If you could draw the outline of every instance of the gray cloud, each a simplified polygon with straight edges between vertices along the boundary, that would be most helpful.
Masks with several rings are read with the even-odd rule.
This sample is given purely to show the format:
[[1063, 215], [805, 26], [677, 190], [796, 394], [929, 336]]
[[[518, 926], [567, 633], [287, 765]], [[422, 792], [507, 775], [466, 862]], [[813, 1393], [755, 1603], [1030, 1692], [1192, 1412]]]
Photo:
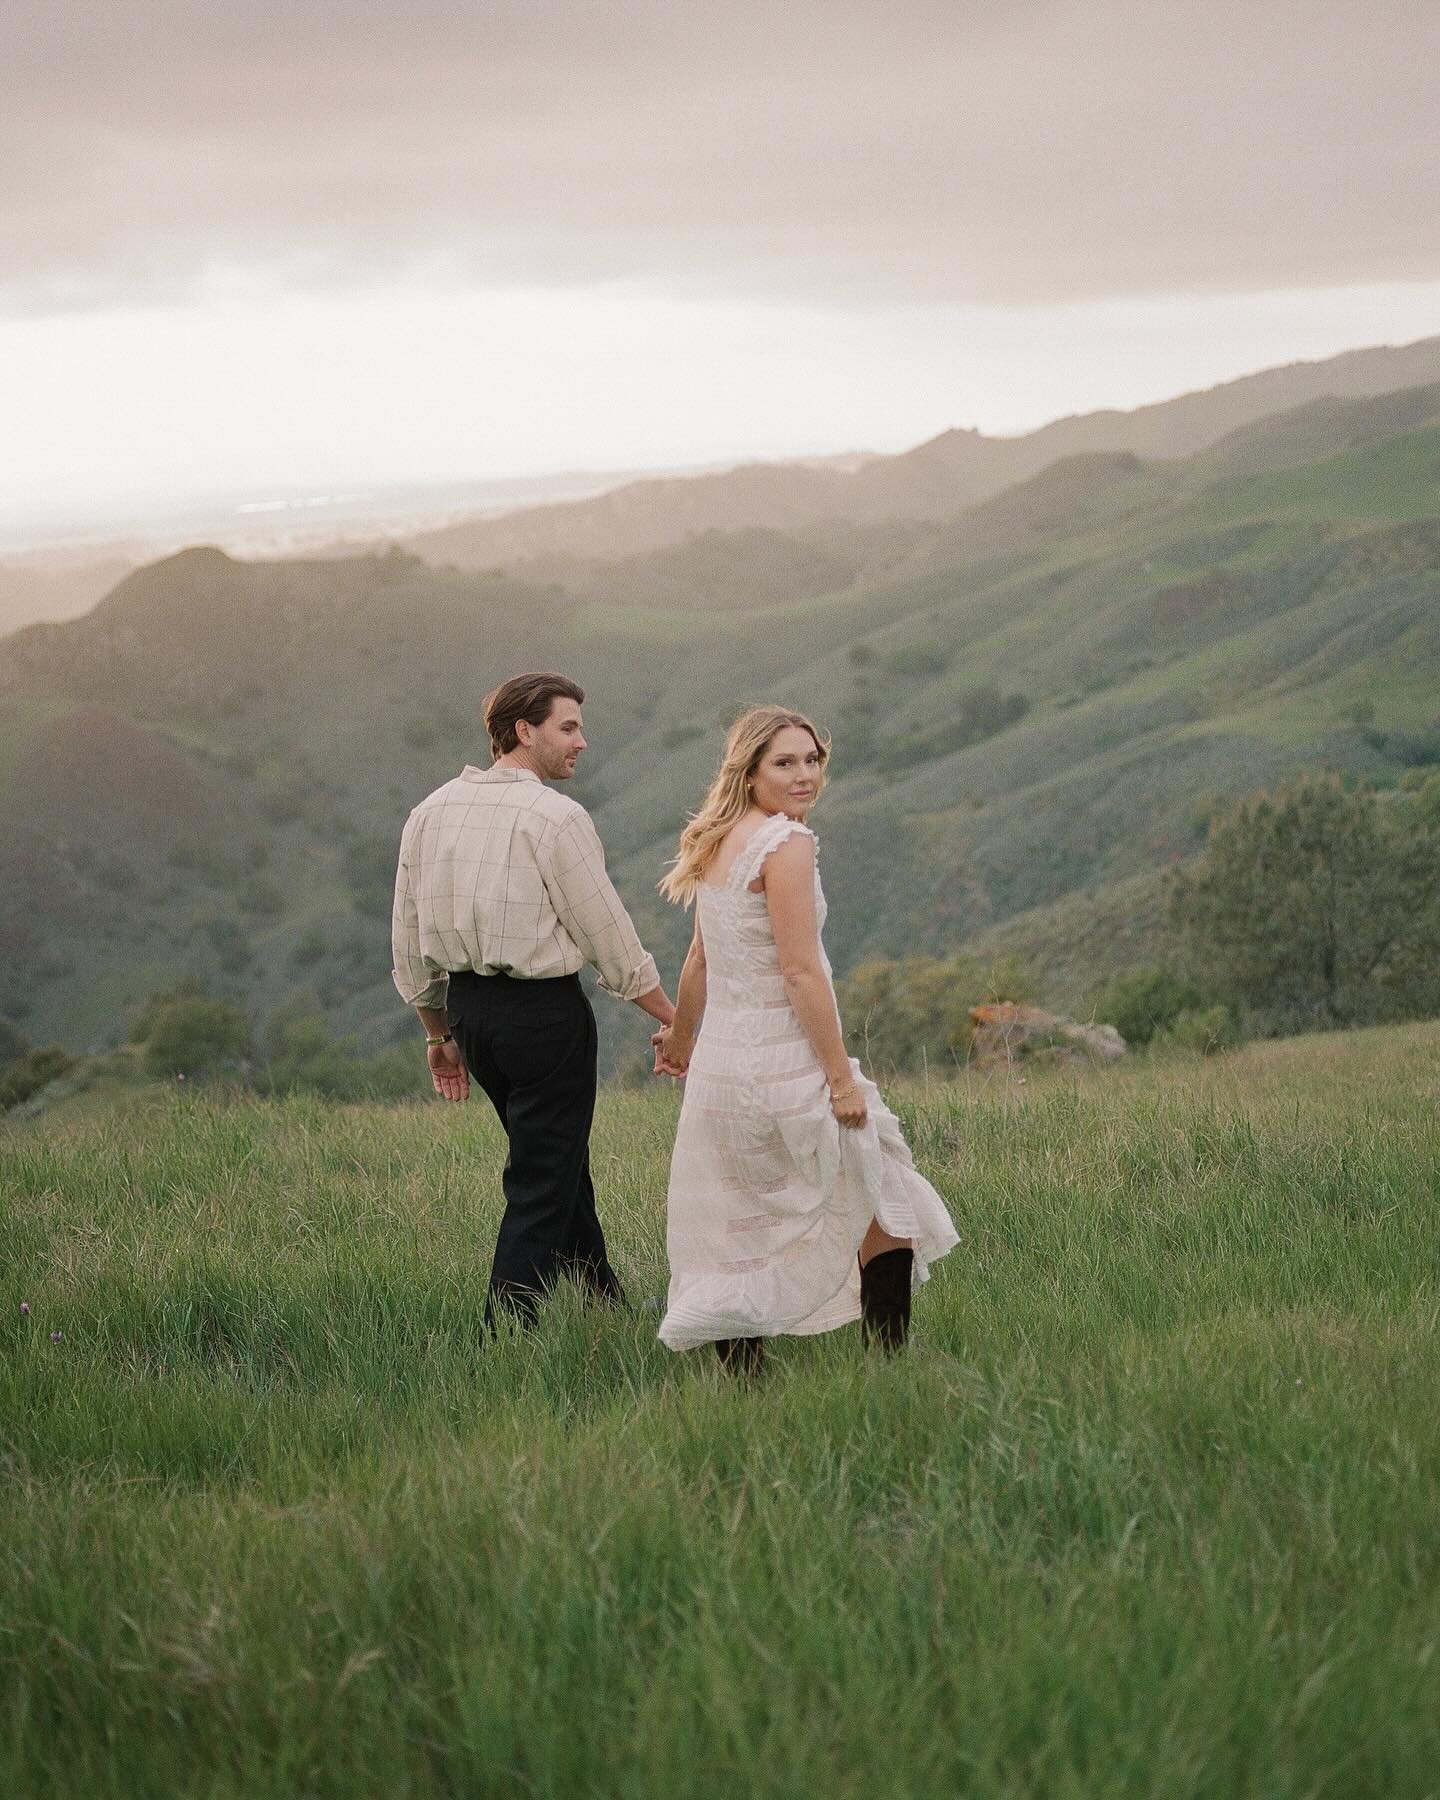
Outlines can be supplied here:
[[866, 0], [731, 0], [489, 0], [330, 4], [307, 0], [97, 6], [52, 0], [0, 23], [0, 301], [12, 313], [184, 298], [216, 278], [313, 289], [399, 276], [500, 286], [633, 278], [672, 293], [780, 297], [847, 305], [901, 301], [1039, 302], [1129, 294], [1238, 291], [1440, 277], [1439, 5], [1419, 0]]

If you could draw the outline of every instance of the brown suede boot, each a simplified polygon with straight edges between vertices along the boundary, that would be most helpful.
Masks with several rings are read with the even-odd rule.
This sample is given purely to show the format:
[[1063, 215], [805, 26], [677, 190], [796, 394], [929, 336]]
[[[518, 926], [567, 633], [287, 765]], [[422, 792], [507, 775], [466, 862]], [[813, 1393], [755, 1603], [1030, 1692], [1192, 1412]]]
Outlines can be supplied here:
[[760, 1374], [764, 1366], [765, 1350], [765, 1340], [761, 1336], [715, 1340], [715, 1349], [722, 1367], [732, 1374], [753, 1377]]
[[861, 1322], [862, 1335], [866, 1344], [878, 1344], [887, 1354], [897, 1352], [907, 1341], [910, 1321], [913, 1261], [913, 1249], [905, 1248], [882, 1252], [872, 1257], [860, 1270], [862, 1311]]

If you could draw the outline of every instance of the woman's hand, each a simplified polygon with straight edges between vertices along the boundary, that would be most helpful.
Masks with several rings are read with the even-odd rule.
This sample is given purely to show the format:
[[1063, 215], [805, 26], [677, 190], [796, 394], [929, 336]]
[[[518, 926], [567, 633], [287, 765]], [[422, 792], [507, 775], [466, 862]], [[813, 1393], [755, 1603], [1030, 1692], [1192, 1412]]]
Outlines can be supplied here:
[[654, 1074], [683, 1078], [687, 1072], [693, 1049], [692, 1043], [674, 1034], [673, 1028], [666, 1027], [654, 1034], [651, 1041], [655, 1051]]
[[831, 1111], [838, 1124], [847, 1129], [860, 1129], [865, 1125], [868, 1115], [865, 1101], [852, 1072], [840, 1084], [830, 1086]]

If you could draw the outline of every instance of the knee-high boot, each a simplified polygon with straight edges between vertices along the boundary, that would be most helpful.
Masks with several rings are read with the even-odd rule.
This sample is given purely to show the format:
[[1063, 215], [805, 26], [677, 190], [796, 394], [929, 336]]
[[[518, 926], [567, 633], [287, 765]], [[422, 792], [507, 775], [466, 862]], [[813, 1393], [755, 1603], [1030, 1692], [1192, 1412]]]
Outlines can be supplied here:
[[913, 1249], [904, 1248], [880, 1252], [861, 1267], [862, 1336], [867, 1344], [876, 1343], [889, 1354], [899, 1350], [907, 1341], [910, 1321], [913, 1260]]

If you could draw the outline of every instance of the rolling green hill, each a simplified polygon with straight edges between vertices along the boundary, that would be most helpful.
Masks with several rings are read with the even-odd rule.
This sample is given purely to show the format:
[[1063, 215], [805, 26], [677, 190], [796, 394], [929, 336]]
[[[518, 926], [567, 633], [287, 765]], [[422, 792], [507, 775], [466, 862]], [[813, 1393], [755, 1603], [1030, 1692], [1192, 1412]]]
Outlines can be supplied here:
[[[1408, 765], [1440, 760], [1440, 387], [1320, 402], [1244, 427], [1188, 458], [1153, 461], [1125, 449], [1066, 457], [1005, 491], [926, 526], [845, 519], [795, 532], [708, 533], [618, 567], [567, 560], [546, 581], [432, 566], [409, 554], [250, 565], [198, 548], [132, 574], [88, 617], [0, 640], [0, 1004], [34, 1037], [86, 1048], [113, 1041], [137, 1000], [190, 974], [264, 1012], [298, 988], [314, 987], [337, 1025], [371, 1044], [410, 1027], [388, 983], [388, 891], [399, 828], [408, 806], [467, 760], [486, 760], [477, 714], [483, 692], [517, 667], [564, 667], [585, 682], [591, 754], [572, 791], [595, 812], [620, 888], [672, 981], [687, 927], [653, 892], [683, 815], [704, 789], [723, 725], [749, 700], [778, 697], [811, 710], [835, 732], [834, 782], [818, 816], [837, 968], [874, 953], [944, 952], [966, 943], [1028, 947], [1064, 998], [1146, 951], [1154, 936], [1156, 873], [1197, 850], [1217, 802], [1320, 766], [1394, 782]], [[615, 1055], [644, 1043], [639, 1015], [602, 1008]]]

